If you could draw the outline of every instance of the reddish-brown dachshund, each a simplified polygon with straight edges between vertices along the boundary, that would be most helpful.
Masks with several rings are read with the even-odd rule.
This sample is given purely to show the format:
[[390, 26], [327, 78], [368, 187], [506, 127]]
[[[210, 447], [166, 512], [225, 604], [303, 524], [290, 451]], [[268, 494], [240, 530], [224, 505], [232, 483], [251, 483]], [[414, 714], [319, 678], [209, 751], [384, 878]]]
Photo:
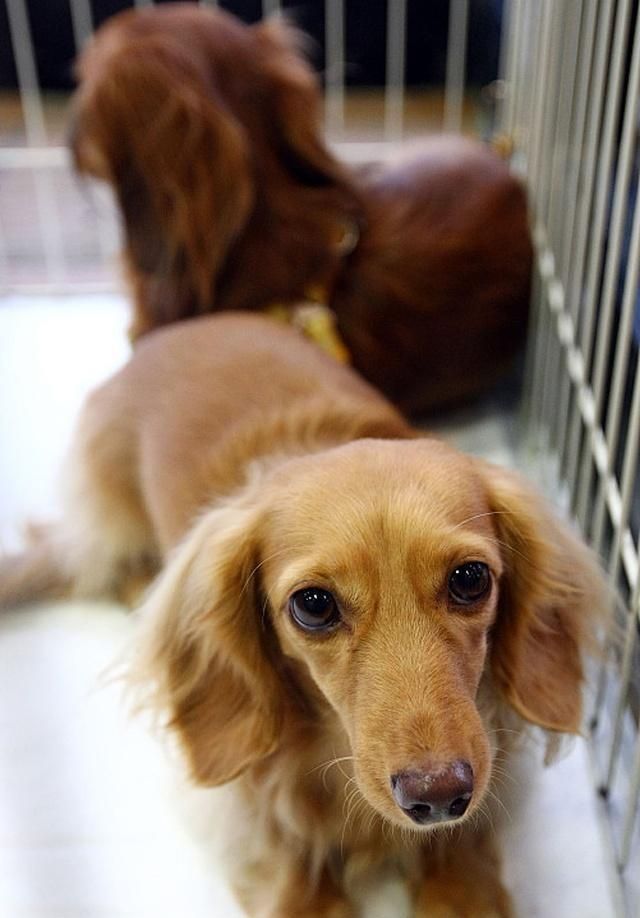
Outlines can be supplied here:
[[70, 466], [70, 488], [62, 523], [23, 555], [0, 562], [0, 606], [23, 602], [48, 594], [119, 595], [154, 567], [160, 572], [142, 607], [142, 626], [134, 679], [182, 743], [194, 779], [204, 785], [230, 784], [230, 822], [222, 829], [233, 860], [235, 889], [248, 914], [257, 918], [345, 918], [355, 915], [350, 893], [389, 864], [405, 872], [417, 918], [504, 918], [513, 912], [501, 879], [494, 813], [509, 788], [510, 750], [529, 723], [553, 735], [580, 729], [583, 658], [604, 603], [599, 572], [591, 556], [518, 477], [416, 433], [383, 397], [296, 332], [257, 315], [225, 314], [186, 321], [144, 336], [128, 365], [89, 398], [83, 413]]
[[320, 94], [315, 78], [301, 54], [302, 36], [284, 22], [270, 21], [249, 27], [227, 14], [188, 4], [169, 4], [116, 16], [103, 26], [80, 60], [72, 144], [78, 169], [112, 183], [123, 220], [125, 265], [134, 300], [133, 339], [167, 322], [216, 310], [257, 309], [319, 297], [331, 307], [354, 366], [406, 411], [416, 413], [472, 395], [493, 382], [510, 363], [524, 336], [531, 256], [524, 191], [501, 160], [482, 144], [452, 136], [423, 141], [397, 163], [353, 169], [340, 162], [324, 141], [320, 126]]

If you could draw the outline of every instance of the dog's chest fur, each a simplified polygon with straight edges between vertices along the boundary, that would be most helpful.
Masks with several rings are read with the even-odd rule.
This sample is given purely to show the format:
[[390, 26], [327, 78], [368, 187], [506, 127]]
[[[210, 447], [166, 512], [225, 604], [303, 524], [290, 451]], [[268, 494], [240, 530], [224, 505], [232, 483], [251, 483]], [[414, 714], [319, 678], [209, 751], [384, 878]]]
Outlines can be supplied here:
[[[327, 717], [289, 735], [277, 753], [238, 779], [230, 789], [235, 799], [232, 809], [235, 841], [231, 866], [237, 888], [251, 888], [255, 870], [265, 872], [265, 852], [271, 852], [270, 863], [275, 877], [280, 869], [279, 850], [299, 851], [301, 869], [320, 884], [328, 871], [340, 885], [356, 893], [366, 887], [373, 876], [401, 874], [411, 889], [426, 871], [439, 864], [455, 833], [421, 833], [392, 826], [372, 809], [357, 788], [349, 739], [338, 718], [328, 713]], [[494, 692], [482, 681], [478, 702], [495, 737], [504, 732], [504, 723], [514, 726], [502, 706], [495, 706]], [[488, 802], [484, 813], [476, 819], [496, 827], [503, 809]], [[501, 737], [500, 749], [494, 749], [495, 760], [503, 769], [505, 758], [512, 756]], [[510, 730], [509, 746], [516, 743], [517, 730]], [[238, 826], [237, 813], [242, 813], [242, 826]]]

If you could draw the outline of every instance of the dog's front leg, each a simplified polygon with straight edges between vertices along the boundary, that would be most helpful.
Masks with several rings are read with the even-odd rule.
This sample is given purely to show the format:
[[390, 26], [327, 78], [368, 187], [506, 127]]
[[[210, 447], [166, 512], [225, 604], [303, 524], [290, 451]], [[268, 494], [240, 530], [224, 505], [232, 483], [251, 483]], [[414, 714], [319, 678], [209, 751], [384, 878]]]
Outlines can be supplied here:
[[246, 877], [241, 889], [236, 886], [236, 893], [249, 918], [355, 918], [355, 913], [345, 894], [340, 888], [327, 870], [323, 870], [317, 881], [313, 883], [303, 861], [292, 852], [283, 852], [280, 848], [270, 861], [270, 870], [262, 870], [247, 884]]
[[436, 843], [425, 848], [423, 863], [423, 873], [418, 884], [416, 918], [514, 918], [514, 912], [509, 894], [502, 883], [500, 873], [500, 858], [494, 839], [488, 834], [464, 833], [456, 838], [449, 838], [440, 844]]

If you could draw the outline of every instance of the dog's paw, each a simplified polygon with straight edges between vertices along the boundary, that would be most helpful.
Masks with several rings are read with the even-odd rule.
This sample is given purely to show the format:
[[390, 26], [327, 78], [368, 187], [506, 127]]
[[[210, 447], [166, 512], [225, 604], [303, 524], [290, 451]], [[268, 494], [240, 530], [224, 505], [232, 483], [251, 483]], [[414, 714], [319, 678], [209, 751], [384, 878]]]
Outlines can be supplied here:
[[346, 903], [338, 902], [317, 907], [312, 904], [306, 905], [300, 910], [293, 912], [288, 907], [285, 911], [280, 909], [268, 912], [268, 918], [355, 918], [355, 914], [351, 906]]
[[435, 904], [426, 911], [420, 911], [418, 918], [513, 918], [513, 912], [490, 907], [486, 908], [481, 906], [479, 910], [472, 905], [470, 907], [445, 904]]
[[508, 894], [499, 885], [492, 888], [472, 889], [454, 886], [445, 892], [440, 888], [436, 890], [423, 889], [419, 907], [416, 914], [416, 918], [514, 918], [514, 912]]

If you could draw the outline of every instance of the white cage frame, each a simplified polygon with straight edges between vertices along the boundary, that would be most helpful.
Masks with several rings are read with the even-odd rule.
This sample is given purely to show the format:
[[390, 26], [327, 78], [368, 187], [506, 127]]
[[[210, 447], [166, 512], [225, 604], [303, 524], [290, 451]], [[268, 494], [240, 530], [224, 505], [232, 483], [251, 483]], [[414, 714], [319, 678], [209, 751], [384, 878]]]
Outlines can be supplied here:
[[[601, 813], [609, 842], [618, 914], [639, 914], [638, 870], [633, 871], [639, 847], [640, 743], [637, 712], [629, 699], [638, 668], [640, 605], [638, 536], [629, 525], [639, 486], [637, 472], [640, 443], [640, 367], [632, 346], [640, 263], [640, 193], [630, 202], [637, 137], [640, 90], [640, 13], [634, 0], [506, 0], [506, 28], [501, 57], [501, 76], [505, 89], [500, 115], [501, 134], [512, 143], [514, 165], [529, 187], [536, 258], [533, 286], [533, 309], [524, 401], [526, 441], [551, 486], [560, 488], [584, 532], [604, 558], [626, 631], [622, 651], [607, 654], [616, 664], [600, 670], [591, 734], [595, 783], [601, 790]], [[48, 134], [25, 0], [6, 0], [23, 117], [25, 145], [0, 147], [0, 173], [17, 170], [32, 176], [46, 278], [41, 284], [7, 282], [8, 255], [0, 226], [0, 292], [77, 292], [113, 288], [115, 281], [88, 283], [72, 279], [59, 233], [58, 179], [71, 168], [67, 148], [54, 144]], [[406, 0], [388, 0], [386, 80], [383, 129], [378, 144], [344, 144], [345, 92], [344, 43], [345, 0], [326, 0], [326, 119], [328, 136], [352, 159], [376, 156], [402, 139], [404, 133]], [[458, 132], [462, 124], [469, 0], [451, 0], [443, 127]], [[87, 214], [100, 251], [108, 258], [114, 253], [115, 224], [100, 208]], [[69, 0], [76, 46], [79, 51], [94, 28], [89, 0]], [[262, 0], [264, 15], [279, 12], [279, 0]], [[146, 6], [149, 0], [134, 0], [133, 6]]]
[[[52, 140], [48, 131], [42, 92], [38, 80], [36, 62], [26, 0], [6, 0], [8, 19], [15, 59], [25, 143], [17, 146], [0, 146], [0, 173], [9, 171], [27, 173], [31, 178], [45, 280], [35, 283], [22, 279], [15, 280], [9, 270], [9, 255], [0, 212], [0, 293], [16, 292], [39, 293], [91, 292], [113, 289], [115, 281], [111, 279], [83, 282], [69, 271], [69, 256], [59, 232], [60, 204], [56, 186], [60, 179], [71, 175], [70, 155], [66, 147]], [[378, 157], [403, 139], [405, 124], [405, 55], [407, 20], [407, 0], [389, 0], [386, 35], [386, 81], [384, 91], [384, 113], [380, 139], [374, 143], [354, 143], [345, 140], [345, 20], [346, 0], [325, 0], [326, 59], [325, 74], [325, 110], [327, 135], [345, 158], [357, 161]], [[462, 128], [469, 0], [450, 0], [446, 80], [444, 90], [443, 127], [457, 133]], [[111, 200], [94, 186], [83, 188], [83, 194], [92, 198], [81, 217], [87, 237], [93, 240], [103, 261], [112, 261], [117, 249], [117, 228]], [[93, 31], [94, 23], [89, 0], [69, 0], [76, 53], [80, 51]], [[262, 0], [263, 16], [278, 14], [282, 7], [280, 0]], [[141, 7], [151, 5], [149, 0], [130, 0], [130, 6]], [[217, 6], [215, 0], [200, 0], [202, 5]]]
[[514, 165], [528, 184], [536, 256], [524, 412], [527, 442], [551, 487], [560, 487], [573, 516], [604, 562], [614, 594], [617, 616], [624, 630], [621, 650], [611, 639], [599, 675], [589, 734], [595, 780], [600, 796], [600, 811], [610, 845], [616, 903], [620, 914], [638, 915], [640, 908], [639, 846], [640, 743], [637, 700], [640, 592], [637, 521], [631, 522], [640, 500], [640, 368], [638, 343], [634, 343], [634, 318], [640, 308], [638, 294], [640, 263], [640, 198], [633, 172], [640, 155], [638, 124], [640, 92], [640, 12], [632, 0], [510, 0], [505, 65], [506, 93], [501, 126], [514, 145]]

